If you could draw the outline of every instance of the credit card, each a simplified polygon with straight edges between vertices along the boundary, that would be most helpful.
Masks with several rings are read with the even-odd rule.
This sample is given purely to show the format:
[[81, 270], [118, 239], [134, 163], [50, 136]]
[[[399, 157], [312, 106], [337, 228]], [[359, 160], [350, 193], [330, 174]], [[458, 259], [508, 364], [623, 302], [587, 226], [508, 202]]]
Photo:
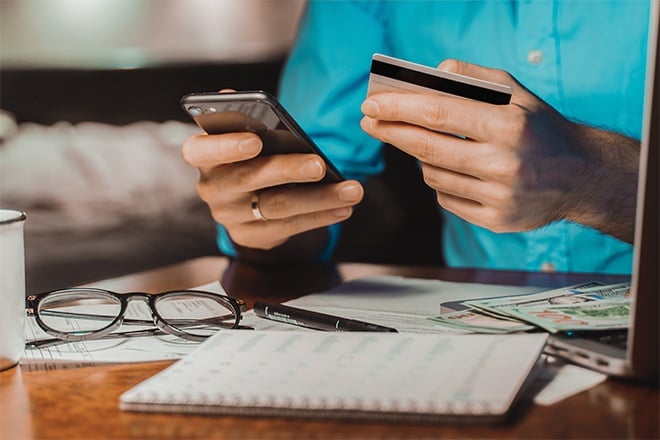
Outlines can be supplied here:
[[463, 75], [444, 71], [380, 54], [373, 54], [368, 89], [368, 95], [383, 92], [403, 92], [432, 93], [457, 96], [465, 98], [498, 105], [504, 105], [509, 104], [512, 92], [509, 86], [478, 79]]

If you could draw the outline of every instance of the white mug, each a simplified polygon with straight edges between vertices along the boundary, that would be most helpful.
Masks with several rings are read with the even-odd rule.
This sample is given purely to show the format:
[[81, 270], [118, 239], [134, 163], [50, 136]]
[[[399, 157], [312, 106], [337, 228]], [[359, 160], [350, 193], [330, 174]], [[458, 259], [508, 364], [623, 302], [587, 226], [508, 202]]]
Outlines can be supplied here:
[[0, 209], [0, 371], [18, 364], [23, 354], [25, 345], [24, 329], [25, 323], [25, 262], [23, 230], [26, 217], [24, 212], [8, 209]]

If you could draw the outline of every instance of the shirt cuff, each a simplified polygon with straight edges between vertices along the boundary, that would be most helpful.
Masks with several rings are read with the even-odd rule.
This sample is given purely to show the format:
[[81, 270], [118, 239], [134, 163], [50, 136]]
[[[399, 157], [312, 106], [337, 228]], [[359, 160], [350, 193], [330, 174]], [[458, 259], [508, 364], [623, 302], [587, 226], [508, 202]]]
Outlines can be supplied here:
[[[339, 223], [328, 226], [328, 233], [329, 237], [328, 242], [320, 257], [320, 261], [325, 262], [330, 260], [334, 252], [340, 237], [341, 228], [341, 224]], [[231, 257], [237, 257], [238, 253], [225, 228], [221, 224], [216, 224], [217, 234], [217, 243], [220, 250], [224, 255]]]
[[228, 233], [224, 227], [220, 224], [216, 224], [217, 233], [217, 243], [220, 250], [224, 255], [231, 257], [237, 257], [238, 253]]
[[339, 239], [341, 231], [342, 223], [336, 223], [328, 226], [328, 233], [329, 237], [327, 246], [322, 253], [320, 259], [323, 263], [329, 261], [332, 257], [337, 246]]

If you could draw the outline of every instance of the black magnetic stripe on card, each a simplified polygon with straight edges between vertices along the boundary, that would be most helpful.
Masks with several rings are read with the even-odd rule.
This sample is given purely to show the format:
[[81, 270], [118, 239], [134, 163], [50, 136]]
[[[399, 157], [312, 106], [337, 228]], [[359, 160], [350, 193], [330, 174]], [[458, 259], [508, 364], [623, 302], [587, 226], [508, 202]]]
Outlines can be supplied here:
[[432, 89], [442, 92], [492, 104], [501, 105], [509, 104], [511, 95], [507, 93], [494, 90], [441, 77], [436, 76], [422, 72], [415, 71], [402, 67], [376, 60], [372, 60], [371, 72], [378, 75]]

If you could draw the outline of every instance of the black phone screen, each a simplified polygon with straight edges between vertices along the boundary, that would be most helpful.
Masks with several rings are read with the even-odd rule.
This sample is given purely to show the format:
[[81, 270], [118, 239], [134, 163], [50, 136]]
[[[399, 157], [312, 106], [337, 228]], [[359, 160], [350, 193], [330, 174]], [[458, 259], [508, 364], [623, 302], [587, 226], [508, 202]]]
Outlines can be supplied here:
[[301, 153], [314, 153], [322, 157], [326, 164], [326, 174], [321, 183], [338, 182], [344, 179], [334, 165], [330, 162], [309, 137], [275, 98], [264, 92], [257, 91], [251, 92], [213, 93], [190, 94], [183, 97], [181, 103], [183, 108], [204, 131], [209, 134], [217, 134], [248, 131], [256, 134], [262, 139], [263, 145], [262, 155]]

